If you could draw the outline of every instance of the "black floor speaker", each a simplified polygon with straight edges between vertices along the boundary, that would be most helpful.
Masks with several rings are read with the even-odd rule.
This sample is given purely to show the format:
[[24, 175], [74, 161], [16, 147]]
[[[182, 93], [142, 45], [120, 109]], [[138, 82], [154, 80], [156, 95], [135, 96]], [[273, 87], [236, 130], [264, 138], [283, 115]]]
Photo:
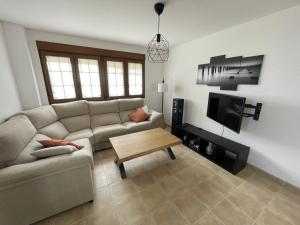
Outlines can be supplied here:
[[172, 126], [171, 130], [172, 134], [176, 135], [177, 133], [177, 126], [182, 124], [183, 118], [184, 100], [185, 99], [175, 98], [173, 99], [172, 112]]

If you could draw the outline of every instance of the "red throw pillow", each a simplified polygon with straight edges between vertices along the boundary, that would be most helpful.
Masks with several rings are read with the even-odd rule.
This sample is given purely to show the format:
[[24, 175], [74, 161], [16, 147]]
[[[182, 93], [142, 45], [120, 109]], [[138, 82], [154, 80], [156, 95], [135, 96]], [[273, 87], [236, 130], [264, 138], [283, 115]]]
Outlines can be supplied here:
[[67, 140], [54, 139], [50, 139], [48, 140], [39, 140], [38, 142], [42, 144], [45, 147], [51, 147], [58, 146], [71, 145], [75, 147], [79, 150], [83, 148], [85, 146], [77, 144], [76, 144], [72, 142]]
[[136, 122], [140, 122], [144, 121], [149, 118], [150, 114], [146, 113], [143, 108], [137, 108], [139, 109], [135, 109], [137, 110], [129, 114], [129, 119], [132, 121]]

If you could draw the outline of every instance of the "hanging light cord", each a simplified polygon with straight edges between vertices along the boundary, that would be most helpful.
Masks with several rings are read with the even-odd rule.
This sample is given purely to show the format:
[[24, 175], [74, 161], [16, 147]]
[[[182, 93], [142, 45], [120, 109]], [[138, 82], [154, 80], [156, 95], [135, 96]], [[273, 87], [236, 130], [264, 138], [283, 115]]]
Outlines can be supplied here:
[[158, 15], [158, 33], [159, 35], [160, 22], [160, 15]]

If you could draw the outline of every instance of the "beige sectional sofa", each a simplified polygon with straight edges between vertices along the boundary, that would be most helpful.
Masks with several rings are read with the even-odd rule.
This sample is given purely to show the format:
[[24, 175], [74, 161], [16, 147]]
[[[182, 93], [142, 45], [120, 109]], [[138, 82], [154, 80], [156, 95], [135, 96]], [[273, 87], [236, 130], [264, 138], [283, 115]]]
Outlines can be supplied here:
[[[129, 121], [128, 114], [145, 104], [143, 99], [122, 99], [109, 101], [97, 102], [80, 101], [44, 106], [19, 113], [0, 125], [0, 224], [15, 225], [30, 224], [81, 204], [93, 200], [93, 177], [92, 173], [93, 163], [93, 150], [110, 147], [108, 139], [111, 137], [158, 127], [165, 127], [165, 122], [162, 114], [152, 111], [149, 120], [139, 123]], [[76, 143], [84, 145], [83, 149], [69, 154], [41, 159], [34, 158], [30, 153], [43, 147], [36, 141], [49, 138], [70, 140]]]

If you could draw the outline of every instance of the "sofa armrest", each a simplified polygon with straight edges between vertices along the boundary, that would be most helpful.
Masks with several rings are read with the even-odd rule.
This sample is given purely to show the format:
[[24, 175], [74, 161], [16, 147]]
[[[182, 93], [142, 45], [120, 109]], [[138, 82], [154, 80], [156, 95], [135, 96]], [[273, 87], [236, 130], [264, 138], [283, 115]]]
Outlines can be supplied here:
[[163, 117], [163, 114], [158, 112], [154, 110], [150, 110], [151, 116], [150, 114], [149, 121], [154, 122], [160, 118]]
[[151, 115], [149, 119], [149, 121], [153, 124], [154, 128], [160, 127], [164, 129], [166, 128], [166, 126], [164, 116], [163, 114], [158, 112], [154, 110], [152, 110], [150, 111]]
[[86, 147], [82, 149], [69, 154], [60, 155], [34, 161], [29, 163], [21, 164], [16, 165], [0, 169], [0, 190], [5, 187], [9, 185], [14, 185], [35, 179], [48, 176], [51, 174], [59, 173], [63, 173], [67, 170], [80, 167], [87, 165], [93, 168], [93, 158], [92, 153], [90, 149]]

